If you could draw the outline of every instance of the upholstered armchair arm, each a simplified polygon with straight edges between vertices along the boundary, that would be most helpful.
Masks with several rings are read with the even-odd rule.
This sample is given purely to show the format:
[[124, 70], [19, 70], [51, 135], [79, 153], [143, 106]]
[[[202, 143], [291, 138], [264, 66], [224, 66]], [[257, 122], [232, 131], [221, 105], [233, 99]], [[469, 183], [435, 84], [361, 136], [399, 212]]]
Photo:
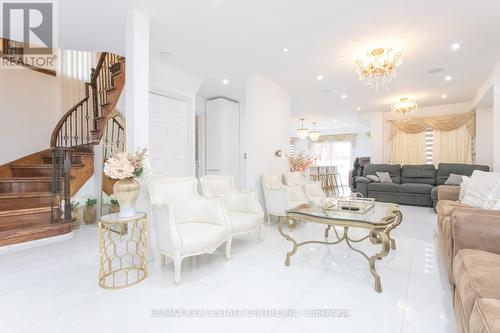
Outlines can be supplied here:
[[360, 176], [355, 178], [356, 187], [356, 191], [360, 193], [364, 198], [368, 197], [367, 185], [372, 182], [371, 181], [371, 180], [365, 177]]
[[438, 192], [438, 201], [443, 200], [448, 200], [455, 201], [459, 200], [460, 186], [444, 185], [440, 185], [437, 190]]
[[452, 235], [454, 240], [454, 255], [461, 249], [474, 249], [487, 251], [500, 254], [500, 211], [492, 210], [485, 210], [473, 208], [455, 208], [452, 213], [451, 220]]
[[263, 211], [258, 201], [257, 193], [254, 191], [234, 191], [231, 199], [226, 202], [228, 209], [231, 210], [242, 212], [258, 214], [263, 217], [264, 215]]
[[367, 178], [362, 176], [357, 176], [359, 177], [355, 177], [354, 181], [356, 182], [354, 183], [360, 184], [358, 183], [362, 183], [366, 184], [371, 183], [371, 180]]
[[174, 208], [172, 204], [160, 203], [156, 203], [152, 205], [152, 210], [154, 218], [155, 224], [156, 236], [159, 249], [164, 252], [172, 254], [182, 250], [182, 242], [179, 236], [177, 226], [173, 212]]
[[199, 196], [196, 200], [196, 202], [192, 204], [193, 213], [195, 221], [200, 222], [215, 224], [226, 226], [230, 229], [230, 224], [225, 209], [223, 198], [222, 196], [215, 196], [209, 197], [203, 196]]

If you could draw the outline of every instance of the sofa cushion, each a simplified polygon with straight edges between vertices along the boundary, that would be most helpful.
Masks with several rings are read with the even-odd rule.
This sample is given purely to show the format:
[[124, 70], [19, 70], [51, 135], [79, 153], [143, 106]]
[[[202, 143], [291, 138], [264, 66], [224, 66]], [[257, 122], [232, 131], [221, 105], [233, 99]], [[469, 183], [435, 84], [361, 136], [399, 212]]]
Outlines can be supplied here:
[[490, 171], [489, 166], [483, 165], [479, 165], [456, 163], [439, 163], [437, 171], [437, 185], [443, 185], [446, 181], [451, 173], [460, 175], [471, 176], [474, 170], [486, 171], [486, 172]]
[[388, 192], [392, 192], [397, 193], [399, 188], [401, 185], [394, 183], [387, 183], [373, 182], [368, 184], [367, 185], [367, 190], [369, 191]]
[[469, 333], [500, 333], [500, 300], [485, 298], [483, 298], [476, 301], [470, 317], [469, 326]]
[[401, 183], [422, 183], [426, 184], [435, 185], [436, 183], [436, 170], [434, 165], [404, 165], [401, 169]]
[[491, 209], [495, 206], [497, 200], [496, 195], [493, 195], [496, 188], [500, 183], [500, 173], [492, 173], [475, 170], [472, 175], [463, 199], [463, 203], [476, 208]]
[[400, 185], [398, 191], [401, 193], [422, 194], [431, 196], [430, 195], [432, 190], [434, 186], [432, 185], [427, 184], [411, 183], [405, 183]]
[[500, 300], [500, 290], [499, 286], [500, 276], [500, 255], [484, 251], [468, 249], [461, 249], [454, 258], [453, 271], [453, 278], [456, 289], [455, 291], [458, 295], [464, 312], [465, 322], [468, 322], [476, 300], [480, 298], [491, 298]]
[[363, 176], [370, 175], [376, 175], [376, 172], [389, 172], [391, 178], [394, 183], [400, 183], [401, 169], [401, 165], [397, 164], [393, 165], [387, 164], [366, 164], [363, 171]]

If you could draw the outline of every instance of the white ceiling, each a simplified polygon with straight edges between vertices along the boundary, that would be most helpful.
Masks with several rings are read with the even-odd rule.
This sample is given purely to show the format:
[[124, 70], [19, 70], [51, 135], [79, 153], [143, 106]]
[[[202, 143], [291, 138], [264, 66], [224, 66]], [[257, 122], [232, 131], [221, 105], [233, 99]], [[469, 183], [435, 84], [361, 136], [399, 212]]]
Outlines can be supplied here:
[[[297, 120], [302, 116], [310, 121], [317, 120], [321, 129], [357, 127], [357, 113], [379, 110], [389, 110], [390, 104], [405, 96], [412, 98], [421, 106], [454, 103], [469, 101], [500, 58], [500, 0], [410, 0], [400, 1], [378, 0], [355, 0], [345, 1], [323, 0], [308, 1], [290, 0], [169, 0], [143, 1], [134, 4], [151, 16], [151, 55], [167, 64], [199, 77], [204, 81], [201, 93], [206, 96], [223, 95], [240, 100], [244, 99], [244, 77], [250, 73], [260, 73], [289, 89], [292, 101], [292, 113]], [[358, 80], [354, 65], [355, 59], [373, 47], [394, 47], [403, 54], [397, 77], [388, 89], [377, 94], [366, 89]], [[459, 51], [453, 52], [450, 47], [456, 41], [463, 45]], [[169, 59], [163, 59], [158, 55], [162, 49], [171, 53]], [[442, 73], [428, 74], [429, 69], [443, 68]], [[445, 75], [451, 75], [454, 80], [444, 81]], [[322, 81], [315, 80], [318, 74], [325, 76]], [[224, 78], [230, 81], [226, 87], [221, 82]], [[440, 99], [442, 94], [448, 94], [447, 100]], [[344, 101], [339, 96], [344, 93], [348, 96]], [[284, 47], [289, 49], [288, 53], [281, 52]]]

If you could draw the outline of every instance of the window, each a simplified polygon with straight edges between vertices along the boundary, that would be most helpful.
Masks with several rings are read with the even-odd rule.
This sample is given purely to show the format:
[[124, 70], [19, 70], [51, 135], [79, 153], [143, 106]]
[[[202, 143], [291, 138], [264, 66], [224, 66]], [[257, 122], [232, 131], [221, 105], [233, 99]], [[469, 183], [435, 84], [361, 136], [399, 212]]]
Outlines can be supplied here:
[[434, 138], [434, 133], [433, 129], [430, 127], [425, 130], [425, 140], [426, 160], [426, 164], [433, 164], [433, 158]]
[[340, 175], [342, 182], [344, 185], [348, 184], [348, 177], [351, 166], [351, 162], [352, 146], [351, 142], [344, 142], [335, 141], [331, 142], [319, 142], [313, 144], [313, 150], [315, 161], [315, 165], [320, 166], [336, 166]]

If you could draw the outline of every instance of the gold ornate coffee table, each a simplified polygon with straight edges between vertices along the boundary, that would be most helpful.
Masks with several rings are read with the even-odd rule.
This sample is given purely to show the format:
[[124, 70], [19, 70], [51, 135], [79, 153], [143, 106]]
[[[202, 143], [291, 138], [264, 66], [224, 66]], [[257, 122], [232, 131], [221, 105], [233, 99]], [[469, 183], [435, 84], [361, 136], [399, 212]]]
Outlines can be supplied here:
[[[316, 206], [303, 205], [291, 210], [287, 211], [287, 219], [282, 219], [279, 224], [278, 228], [281, 235], [293, 244], [292, 250], [286, 254], [285, 266], [290, 266], [290, 257], [295, 254], [298, 248], [303, 245], [315, 243], [334, 245], [345, 241], [349, 248], [358, 253], [368, 260], [371, 273], [374, 277], [375, 281], [375, 291], [382, 292], [380, 277], [376, 269], [375, 264], [376, 260], [380, 260], [388, 255], [391, 249], [396, 249], [395, 240], [391, 238], [390, 233], [395, 228], [401, 223], [403, 217], [398, 205], [389, 203], [384, 203], [376, 202], [374, 206], [368, 212], [364, 213], [342, 210], [338, 208], [331, 210], [326, 210], [322, 207]], [[284, 233], [283, 227], [286, 223], [291, 227], [295, 227], [298, 221], [312, 222], [326, 225], [325, 234], [326, 241], [312, 240], [299, 243], [288, 234]], [[370, 257], [362, 251], [354, 247], [352, 243], [358, 243], [367, 239], [374, 245], [381, 245], [381, 251]], [[352, 239], [349, 235], [350, 228], [366, 229], [369, 235], [356, 239]], [[337, 240], [331, 241], [327, 241], [330, 231], [332, 229]], [[335, 227], [340, 227], [343, 231], [338, 231]]]

